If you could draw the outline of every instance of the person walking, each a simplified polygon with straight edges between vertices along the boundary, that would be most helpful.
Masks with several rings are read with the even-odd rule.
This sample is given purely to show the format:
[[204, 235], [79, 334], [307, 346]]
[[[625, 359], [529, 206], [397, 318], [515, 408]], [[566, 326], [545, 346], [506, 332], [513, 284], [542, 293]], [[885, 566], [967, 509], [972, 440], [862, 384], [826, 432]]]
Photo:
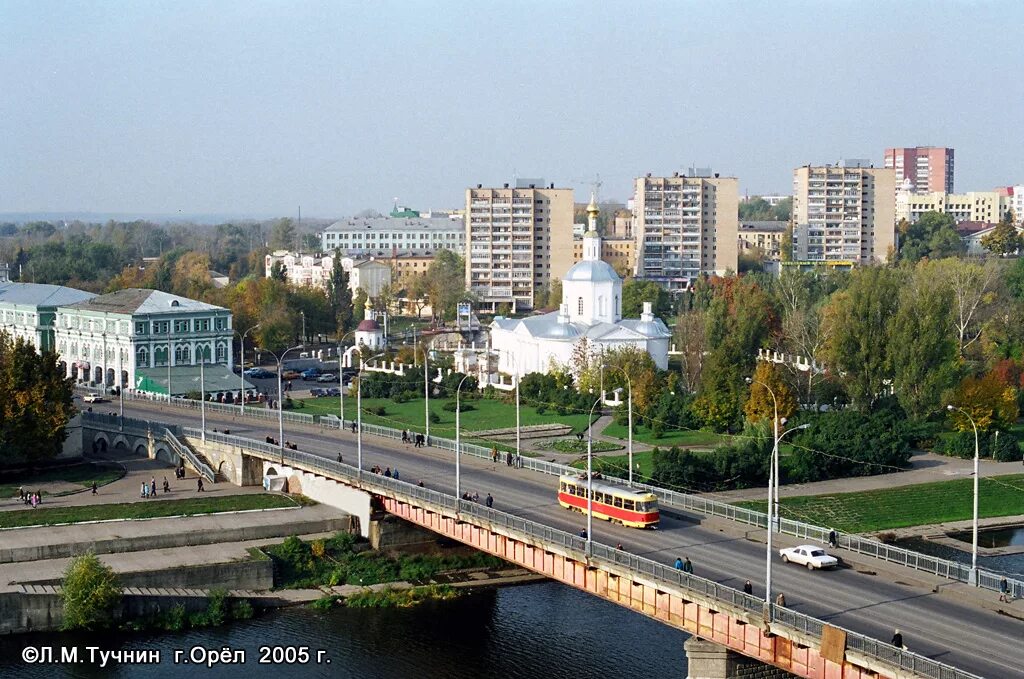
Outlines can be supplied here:
[[170, 492], [170, 488], [169, 483], [166, 477], [167, 476], [164, 476], [163, 481], [163, 492], [166, 494]]
[[337, 456], [337, 462], [339, 463], [343, 463], [343, 457], [341, 453], [340, 452]]
[[92, 482], [91, 489], [91, 494], [96, 496], [97, 492], [97, 483], [95, 480]]
[[677, 570], [683, 570], [684, 568], [684, 563], [682, 559], [678, 557], [675, 561], [674, 566]]
[[493, 505], [493, 498], [492, 496], [489, 492], [486, 497], [485, 502], [486, 507], [491, 508]]
[[148, 494], [148, 485], [146, 482], [142, 482], [141, 487], [140, 494], [140, 498], [147, 498]]
[[748, 595], [752, 595], [752, 584], [750, 580], [747, 580], [744, 585], [743, 588], [744, 593]]
[[776, 605], [780, 607], [786, 607], [786, 600], [784, 594], [780, 592], [776, 598]]
[[1009, 592], [1009, 587], [1007, 579], [1003, 576], [1000, 581], [999, 587], [1000, 591], [1000, 602], [1010, 603]]
[[201, 476], [200, 476], [198, 477], [197, 478], [197, 492], [204, 492], [204, 487], [203, 480]]
[[392, 472], [390, 468], [391, 467], [387, 467], [384, 473], [384, 476], [390, 478], [392, 477]]
[[514, 466], [517, 468], [523, 468], [523, 459], [521, 453], [517, 452], [515, 455]]
[[898, 648], [906, 650], [906, 647], [904, 644], [903, 636], [899, 629], [895, 629], [891, 642], [892, 645]]
[[392, 472], [392, 476], [394, 480], [400, 480], [399, 472], [397, 468], [397, 466]]
[[683, 571], [689, 574], [693, 574], [693, 567], [692, 563], [688, 557], [685, 560], [683, 567]]
[[151, 479], [151, 496], [155, 498], [157, 495], [157, 487], [156, 483], [155, 476]]
[[494, 446], [491, 451], [492, 455], [492, 462], [497, 465], [499, 455], [498, 450], [496, 446]]
[[837, 548], [837, 534], [834, 529], [830, 529], [829, 536], [828, 535], [829, 544], [831, 548]]
[[512, 452], [508, 451], [506, 455], [506, 462], [507, 466], [511, 467], [513, 463]]

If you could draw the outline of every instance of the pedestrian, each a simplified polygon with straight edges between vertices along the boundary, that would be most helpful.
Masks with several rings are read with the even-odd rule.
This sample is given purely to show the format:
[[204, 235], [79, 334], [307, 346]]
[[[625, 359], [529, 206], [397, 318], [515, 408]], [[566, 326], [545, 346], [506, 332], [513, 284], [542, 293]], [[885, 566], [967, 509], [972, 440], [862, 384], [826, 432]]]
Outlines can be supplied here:
[[31, 501], [30, 503], [33, 509], [37, 508], [38, 502], [38, 495], [34, 494], [31, 497]]
[[343, 463], [343, 458], [341, 453], [340, 452], [337, 456], [337, 462], [339, 463]]
[[198, 477], [197, 478], [197, 492], [204, 492], [203, 480], [201, 476]]
[[684, 566], [684, 564], [681, 558], [677, 557], [675, 561], [674, 567], [678, 570], [683, 570]]
[[685, 560], [683, 567], [683, 571], [689, 574], [693, 574], [693, 567], [692, 563], [688, 557]]
[[479, 503], [479, 493], [474, 491], [470, 499], [475, 503]]
[[830, 547], [835, 548], [837, 547], [837, 535], [835, 529], [830, 529], [828, 538]]
[[518, 469], [523, 467], [523, 460], [522, 456], [520, 452], [517, 452], [515, 458], [515, 465]]
[[351, 431], [353, 434], [357, 433], [357, 424], [354, 420], [351, 424]]
[[416, 438], [417, 443], [417, 447], [424, 447], [426, 439], [424, 435], [422, 434], [418, 434]]
[[148, 489], [148, 485], [144, 482], [142, 482], [141, 487], [140, 494], [140, 498], [146, 498]]
[[407, 431], [403, 429], [402, 431], [402, 435], [401, 439], [402, 443], [407, 444], [408, 442], [408, 435]]
[[499, 455], [498, 450], [496, 446], [492, 447], [492, 462], [497, 465]]
[[91, 491], [92, 495], [96, 495], [97, 493], [97, 483], [94, 479], [91, 486]]
[[391, 467], [387, 467], [384, 473], [384, 476], [390, 478], [392, 477], [392, 472], [390, 468]]
[[392, 471], [392, 475], [395, 480], [400, 480], [399, 473], [397, 467]]
[[1007, 579], [1003, 576], [1000, 581], [999, 590], [1000, 588], [1000, 602], [1010, 603], [1009, 594], [1009, 587]]
[[418, 487], [425, 487], [425, 485], [423, 481], [421, 480], [417, 483]]
[[624, 549], [622, 544], [617, 542], [616, 549], [621, 551]]
[[784, 594], [780, 592], [776, 598], [776, 605], [780, 607], [786, 607], [786, 600]]
[[154, 476], [151, 480], [151, 495], [152, 497], [156, 497], [157, 493], [157, 487], [155, 478]]
[[493, 498], [489, 492], [486, 497], [485, 502], [486, 507], [491, 508], [493, 505]]
[[750, 580], [747, 580], [744, 585], [743, 588], [744, 593], [748, 595], [752, 595], [752, 584]]
[[895, 629], [891, 642], [892, 645], [898, 648], [902, 649], [906, 649], [906, 646], [904, 644], [903, 637], [899, 629]]
[[511, 467], [513, 462], [512, 459], [512, 455], [511, 451], [508, 451], [506, 455], [506, 462], [507, 466]]
[[586, 530], [586, 529], [584, 529], [580, 531], [580, 537], [587, 540], [588, 534]]
[[19, 499], [24, 502], [25, 498], [25, 493], [24, 488], [22, 485], [18, 490], [19, 495]]
[[164, 476], [163, 481], [163, 491], [165, 494], [169, 493], [170, 489], [169, 483], [166, 477], [167, 476]]

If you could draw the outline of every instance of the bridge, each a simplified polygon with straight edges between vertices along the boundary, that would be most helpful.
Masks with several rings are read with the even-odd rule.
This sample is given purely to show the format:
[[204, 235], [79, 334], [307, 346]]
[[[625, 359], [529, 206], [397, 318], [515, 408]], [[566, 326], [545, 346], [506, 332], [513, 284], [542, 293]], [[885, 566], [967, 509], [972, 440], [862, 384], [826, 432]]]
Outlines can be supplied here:
[[[795, 569], [778, 569], [777, 580], [787, 593], [790, 607], [769, 606], [766, 614], [764, 600], [738, 591], [744, 577], [758, 582], [764, 559], [763, 547], [745, 539], [726, 539], [685, 516], [700, 509], [684, 509], [676, 516], [669, 501], [662, 531], [644, 532], [602, 525], [590, 555], [585, 541], [574, 533], [581, 520], [556, 508], [552, 481], [528, 472], [558, 473], [543, 461], [525, 460], [528, 469], [513, 471], [468, 457], [463, 462], [464, 487], [494, 488], [500, 510], [455, 500], [450, 493], [451, 452], [435, 450], [398, 450], [363, 440], [364, 457], [381, 464], [402, 465], [405, 482], [379, 476], [333, 460], [339, 449], [352, 462], [353, 436], [339, 442], [337, 432], [288, 432], [304, 450], [288, 451], [247, 437], [207, 432], [205, 444], [199, 431], [184, 425], [195, 422], [190, 413], [165, 409], [160, 420], [178, 420], [170, 425], [91, 414], [84, 423], [94, 436], [143, 436], [159, 440], [159, 430], [180, 434], [184, 448], [202, 448], [225, 476], [237, 483], [255, 483], [261, 472], [290, 474], [303, 486], [328, 483], [342, 488], [347, 511], [368, 520], [371, 498], [387, 511], [406, 520], [634, 610], [716, 644], [690, 648], [691, 656], [710, 657], [721, 666], [737, 665], [737, 658], [751, 658], [803, 677], [928, 677], [1023, 676], [1019, 641], [1024, 633], [1023, 625], [902, 583], [880, 583], [860, 573], [838, 572], [827, 578], [795, 574]], [[916, 654], [880, 642], [897, 626], [905, 630], [925, 629], [938, 639], [912, 641]], [[667, 565], [682, 551], [694, 557], [699, 575], [684, 574]], [[237, 417], [229, 426], [238, 434], [259, 431]], [[414, 479], [428, 479], [430, 488], [416, 487]], [[958, 671], [937, 656], [966, 668]], [[624, 543], [622, 550], [605, 543]]]

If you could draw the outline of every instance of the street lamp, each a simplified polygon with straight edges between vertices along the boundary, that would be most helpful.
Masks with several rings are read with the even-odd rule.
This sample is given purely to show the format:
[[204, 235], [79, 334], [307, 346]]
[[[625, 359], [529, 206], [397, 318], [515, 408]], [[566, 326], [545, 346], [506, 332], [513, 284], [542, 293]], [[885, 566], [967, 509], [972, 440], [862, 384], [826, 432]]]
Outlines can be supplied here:
[[587, 518], [586, 541], [586, 553], [589, 558], [592, 553], [592, 546], [593, 496], [594, 498], [592, 483], [593, 479], [592, 460], [592, 445], [593, 437], [592, 435], [594, 410], [597, 406], [604, 398], [602, 393], [594, 403], [590, 410], [588, 422], [587, 465]]
[[520, 386], [521, 376], [518, 367], [518, 363], [513, 353], [506, 351], [506, 355], [512, 360], [515, 383], [516, 413], [516, 447], [517, 461], [521, 456], [521, 437], [520, 414]]
[[266, 351], [272, 355], [277, 362], [277, 384], [278, 414], [279, 434], [278, 443], [280, 451], [281, 463], [284, 464], [283, 418], [283, 399], [282, 376], [282, 367], [284, 359], [289, 352], [303, 348], [301, 344], [287, 349], [279, 356], [268, 350], [258, 348], [257, 351]]
[[633, 459], [633, 416], [631, 379], [625, 369], [619, 366], [602, 365], [602, 385], [603, 383], [603, 368], [615, 369], [621, 371], [627, 382], [628, 390], [628, 401], [627, 405], [628, 415], [628, 485], [631, 487], [633, 483], [633, 472], [634, 468]]
[[205, 403], [205, 378], [204, 373], [205, 353], [200, 345], [199, 350], [200, 354], [200, 381], [201, 403], [201, 438], [204, 443], [206, 440], [206, 426]]
[[[429, 427], [430, 423], [429, 398], [430, 387], [429, 366], [429, 355], [426, 346], [422, 347], [424, 359], [424, 377], [425, 383], [424, 387], [425, 401], [425, 445], [430, 445]], [[414, 360], [415, 356], [416, 345], [415, 338], [413, 342]], [[414, 333], [415, 336], [415, 328]]]
[[354, 330], [346, 333], [341, 337], [338, 343], [338, 370], [339, 390], [340, 402], [339, 406], [340, 428], [344, 430], [344, 386], [342, 350], [345, 338], [354, 333]]
[[361, 414], [362, 410], [361, 405], [361, 386], [363, 369], [366, 364], [380, 357], [385, 355], [385, 353], [381, 353], [367, 359], [366, 361], [360, 360], [360, 368], [357, 377], [357, 473], [357, 478], [361, 478], [361, 474], [362, 466], [361, 462], [362, 456], [362, 427]]
[[461, 453], [460, 432], [460, 391], [463, 384], [470, 376], [469, 374], [463, 376], [458, 385], [456, 392], [456, 410], [455, 433], [456, 437], [455, 456], [455, 464], [456, 478], [455, 482], [456, 508], [460, 507], [461, 497], [460, 451]]
[[244, 415], [245, 394], [244, 383], [244, 341], [248, 333], [260, 327], [260, 323], [257, 324], [249, 328], [241, 335], [240, 342], [240, 414]]
[[980, 474], [979, 463], [979, 442], [976, 424], [972, 416], [962, 408], [951, 404], [946, 407], [948, 411], [958, 411], [968, 418], [972, 425], [974, 433], [975, 444], [973, 480], [973, 516], [972, 539], [972, 556], [971, 569], [969, 573], [969, 583], [977, 587], [978, 582], [977, 569], [979, 514], [978, 510], [979, 500], [979, 478]]

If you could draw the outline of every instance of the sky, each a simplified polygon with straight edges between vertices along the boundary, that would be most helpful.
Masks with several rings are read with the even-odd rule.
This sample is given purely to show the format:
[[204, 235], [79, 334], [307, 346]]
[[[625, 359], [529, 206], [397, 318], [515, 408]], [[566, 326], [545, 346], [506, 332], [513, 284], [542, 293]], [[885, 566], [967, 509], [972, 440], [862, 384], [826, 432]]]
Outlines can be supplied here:
[[462, 207], [466, 187], [535, 176], [576, 190], [577, 200], [586, 201], [599, 174], [601, 201], [630, 198], [633, 177], [704, 167], [739, 179], [741, 194], [791, 193], [793, 167], [867, 157], [880, 166], [886, 146], [938, 145], [956, 148], [956, 191], [981, 190], [1024, 182], [1024, 45], [1017, 29], [1024, 24], [1024, 2], [869, 1], [843, 2], [696, 2], [424, 1], [386, 2], [208, 2], [0, 0], [0, 212], [83, 211], [149, 214], [216, 214], [294, 216], [341, 217], [369, 208], [387, 212], [395, 199], [418, 210]]

